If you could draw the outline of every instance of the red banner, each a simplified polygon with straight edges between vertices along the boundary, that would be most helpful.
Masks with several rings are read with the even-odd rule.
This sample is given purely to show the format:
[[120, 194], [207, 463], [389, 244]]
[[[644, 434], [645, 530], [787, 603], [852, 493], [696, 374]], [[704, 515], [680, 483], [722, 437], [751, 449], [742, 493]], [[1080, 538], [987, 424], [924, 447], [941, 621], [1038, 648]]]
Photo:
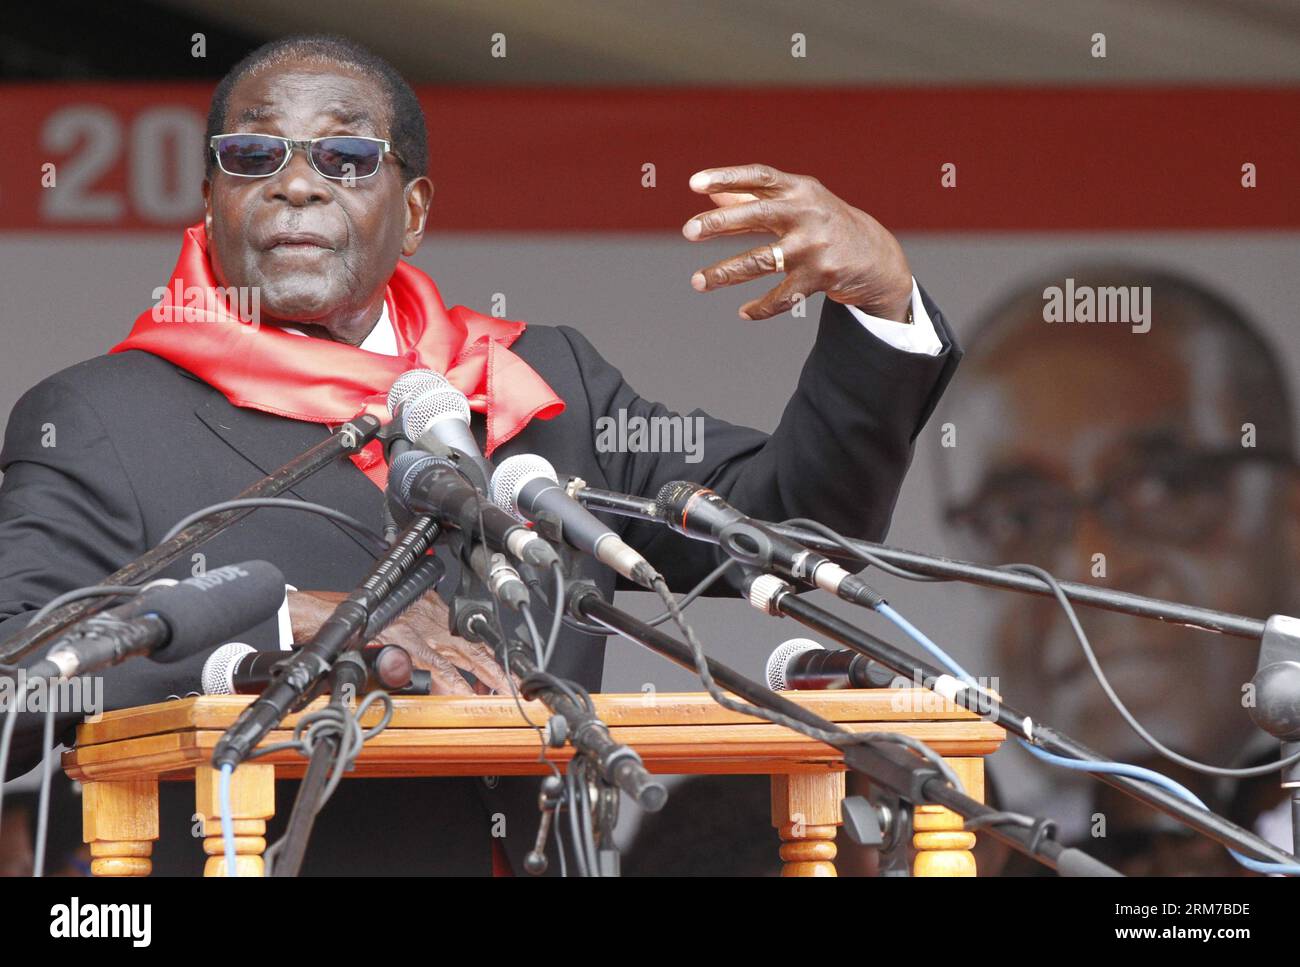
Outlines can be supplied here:
[[[425, 89], [420, 92], [431, 130], [431, 175], [437, 186], [432, 231], [675, 231], [688, 216], [707, 207], [685, 187], [689, 174], [703, 167], [757, 161], [812, 175], [898, 231], [1300, 228], [1300, 89], [832, 89], [760, 90]], [[194, 222], [201, 211], [205, 120], [210, 84], [11, 85], [0, 88], [0, 128], [8, 142], [0, 172], [0, 230], [159, 230]]]

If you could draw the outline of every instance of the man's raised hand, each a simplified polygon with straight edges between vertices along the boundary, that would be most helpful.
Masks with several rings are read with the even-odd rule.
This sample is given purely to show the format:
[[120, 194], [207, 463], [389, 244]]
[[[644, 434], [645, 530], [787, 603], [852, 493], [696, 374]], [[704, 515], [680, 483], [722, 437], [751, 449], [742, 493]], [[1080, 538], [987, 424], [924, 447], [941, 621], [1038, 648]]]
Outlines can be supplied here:
[[783, 172], [768, 165], [752, 164], [706, 169], [691, 176], [690, 189], [709, 196], [717, 207], [691, 217], [682, 228], [686, 239], [698, 241], [736, 234], [767, 232], [777, 239], [697, 271], [690, 281], [702, 293], [784, 271], [786, 278], [760, 298], [747, 302], [739, 311], [742, 319], [765, 319], [790, 309], [799, 297], [806, 299], [820, 291], [836, 302], [857, 307], [868, 314], [900, 322], [906, 320], [912, 291], [912, 273], [899, 243], [877, 220], [834, 195], [815, 178]]

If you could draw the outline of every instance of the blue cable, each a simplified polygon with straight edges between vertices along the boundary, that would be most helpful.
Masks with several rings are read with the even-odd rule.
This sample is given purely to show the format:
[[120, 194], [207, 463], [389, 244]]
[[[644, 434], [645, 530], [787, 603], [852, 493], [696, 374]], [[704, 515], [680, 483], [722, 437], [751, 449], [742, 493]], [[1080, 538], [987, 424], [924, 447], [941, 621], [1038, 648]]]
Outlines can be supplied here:
[[221, 766], [219, 785], [219, 801], [221, 813], [220, 817], [226, 867], [226, 876], [236, 876], [236, 858], [235, 841], [231, 802], [231, 784], [234, 766], [227, 762]]
[[974, 678], [927, 636], [913, 625], [886, 602], [882, 601], [875, 609], [892, 622], [953, 674], [971, 685], [976, 685]]
[[[1018, 737], [1019, 743], [1038, 759], [1063, 768], [1082, 772], [1116, 774], [1151, 783], [1203, 809], [1209, 809], [1195, 794], [1169, 777], [1147, 768], [1118, 762], [1096, 762], [1065, 757], [1044, 750]], [[875, 609], [953, 674], [975, 688], [980, 687], [973, 677], [936, 644], [886, 602], [881, 602]], [[1258, 861], [1229, 849], [1229, 853], [1240, 865], [1254, 872], [1269, 874], [1300, 875], [1300, 864], [1286, 864]]]

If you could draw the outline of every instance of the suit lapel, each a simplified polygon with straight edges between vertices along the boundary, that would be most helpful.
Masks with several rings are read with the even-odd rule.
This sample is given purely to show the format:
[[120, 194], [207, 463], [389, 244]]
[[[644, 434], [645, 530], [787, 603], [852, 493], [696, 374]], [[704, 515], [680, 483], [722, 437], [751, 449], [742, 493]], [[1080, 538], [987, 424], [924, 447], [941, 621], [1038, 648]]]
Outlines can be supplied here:
[[[328, 432], [323, 425], [281, 418], [256, 410], [234, 406], [215, 392], [195, 410], [197, 417], [240, 456], [266, 475], [326, 438]], [[373, 483], [346, 458], [341, 458], [301, 481], [287, 491], [299, 498], [348, 513], [377, 532], [382, 532], [382, 496]], [[350, 529], [334, 521], [329, 522], [373, 557], [378, 557], [373, 547]]]

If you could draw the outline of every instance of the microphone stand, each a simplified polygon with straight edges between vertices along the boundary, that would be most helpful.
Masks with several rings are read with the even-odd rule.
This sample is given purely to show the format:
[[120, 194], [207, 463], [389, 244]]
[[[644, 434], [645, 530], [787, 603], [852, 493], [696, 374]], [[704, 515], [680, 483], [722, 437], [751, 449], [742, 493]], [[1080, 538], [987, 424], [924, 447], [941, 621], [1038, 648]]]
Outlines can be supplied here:
[[[298, 788], [280, 848], [268, 875], [274, 877], [295, 877], [299, 874], [314, 823], [322, 805], [321, 800], [331, 770], [337, 758], [340, 742], [336, 735], [328, 734], [314, 746], [306, 770]], [[331, 703], [341, 703], [340, 690], [331, 687]]]
[[[461, 584], [451, 601], [449, 624], [456, 634], [469, 640], [483, 642], [492, 648], [503, 668], [522, 679], [521, 697], [540, 700], [552, 714], [543, 732], [546, 744], [557, 748], [571, 743], [576, 754], [567, 767], [580, 781], [595, 786], [595, 822], [598, 829], [596, 870], [590, 870], [590, 863], [584, 860], [578, 864], [592, 875], [619, 875], [619, 857], [612, 835], [617, 815], [618, 789], [628, 794], [639, 806], [652, 813], [661, 809], [667, 800], [667, 786], [648, 772], [634, 749], [614, 740], [580, 690], [540, 669], [525, 646], [522, 626], [507, 628], [496, 623], [492, 594], [477, 572], [474, 550], [462, 554]], [[545, 870], [544, 848], [547, 825], [545, 818], [536, 849], [530, 854], [529, 871], [539, 873]], [[570, 802], [570, 809], [579, 809], [579, 802]], [[583, 849], [581, 842], [574, 842], [575, 851]]]
[[[910, 804], [937, 803], [968, 819], [985, 819], [981, 828], [997, 839], [1064, 876], [1119, 875], [1114, 870], [1077, 849], [1068, 848], [1042, 834], [1042, 821], [1030, 829], [996, 821], [998, 812], [951, 787], [934, 766], [905, 751], [880, 742], [848, 744], [841, 749], [846, 767], [865, 775], [875, 786], [888, 790]], [[697, 670], [691, 648], [606, 602], [593, 585], [579, 581], [571, 590], [566, 607], [575, 618], [600, 624], [692, 671]], [[848, 738], [853, 733], [712, 659], [705, 660], [717, 684], [750, 703], [775, 711], [821, 730], [843, 733]]]
[[[325, 440], [315, 445], [237, 495], [238, 499], [272, 497], [279, 495], [340, 457], [357, 453], [379, 433], [381, 426], [378, 418], [362, 413], [341, 426]], [[205, 542], [253, 512], [255, 507], [233, 509], [204, 518], [106, 577], [101, 583], [113, 585], [131, 585], [150, 577], [177, 560], [194, 547]], [[50, 613], [41, 622], [28, 626], [0, 646], [0, 665], [17, 661], [38, 647], [45, 640], [90, 615], [113, 605], [109, 597], [72, 602]]]

